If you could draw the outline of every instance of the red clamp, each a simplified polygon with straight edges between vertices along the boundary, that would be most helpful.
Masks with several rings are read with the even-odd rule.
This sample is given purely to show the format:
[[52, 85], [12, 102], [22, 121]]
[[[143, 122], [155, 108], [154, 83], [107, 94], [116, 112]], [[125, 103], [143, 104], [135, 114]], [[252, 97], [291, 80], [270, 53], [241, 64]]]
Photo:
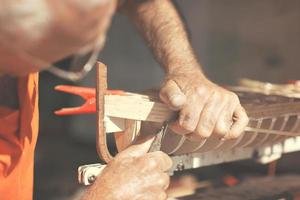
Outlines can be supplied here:
[[[81, 97], [85, 100], [85, 102], [82, 106], [66, 108], [63, 108], [54, 112], [57, 115], [67, 115], [84, 114], [88, 114], [95, 113], [96, 111], [96, 90], [93, 88], [81, 87], [64, 85], [60, 85], [55, 87], [55, 90], [71, 94], [77, 95]], [[120, 90], [107, 90], [105, 94], [108, 95], [123, 95], [127, 94], [124, 91]]]

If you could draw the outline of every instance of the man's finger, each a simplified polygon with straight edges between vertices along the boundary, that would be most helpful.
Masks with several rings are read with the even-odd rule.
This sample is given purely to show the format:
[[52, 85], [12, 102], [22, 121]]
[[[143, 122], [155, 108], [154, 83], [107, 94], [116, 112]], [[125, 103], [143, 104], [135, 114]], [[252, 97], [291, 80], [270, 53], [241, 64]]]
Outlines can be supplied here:
[[230, 130], [228, 134], [224, 137], [227, 139], [231, 139], [239, 137], [244, 131], [245, 127], [248, 125], [249, 119], [247, 115], [245, 110], [244, 109], [241, 105], [238, 105], [233, 115], [235, 120], [233, 121], [233, 125], [232, 125]]
[[223, 109], [224, 107], [224, 103], [221, 99], [217, 97], [213, 97], [213, 99], [209, 100], [207, 104], [204, 107], [201, 113], [198, 124], [196, 128], [195, 132], [189, 135], [189, 139], [195, 141], [207, 138], [211, 135], [214, 129], [218, 119], [219, 115]]
[[136, 144], [132, 145], [123, 151], [118, 154], [117, 157], [123, 157], [121, 158], [130, 157], [139, 157], [146, 154], [149, 150], [153, 142], [155, 137], [153, 136], [146, 138], [142, 141], [140, 141]]
[[171, 127], [174, 132], [181, 134], [187, 134], [192, 132], [195, 130], [199, 120], [200, 114], [203, 108], [203, 103], [205, 102], [199, 102], [193, 101], [188, 103], [190, 104], [185, 106], [184, 107], [180, 112], [178, 120], [175, 122], [178, 124], [176, 124]]
[[170, 169], [171, 168], [173, 163], [171, 158], [166, 154], [161, 151], [155, 151], [157, 152], [152, 152], [147, 154], [142, 158], [142, 162], [146, 162], [144, 163], [148, 168], [157, 169], [157, 168], [162, 171], [166, 171]]
[[214, 130], [213, 133], [218, 135], [220, 138], [224, 138], [229, 132], [233, 123], [233, 115], [238, 102], [231, 101], [226, 104], [226, 105], [220, 113]]
[[217, 135], [221, 138], [225, 137], [225, 135], [227, 135], [230, 130], [232, 123], [232, 112], [227, 111], [227, 109], [224, 109], [220, 114], [215, 127], [213, 133]]
[[182, 108], [186, 102], [186, 97], [185, 95], [178, 86], [173, 80], [168, 80], [163, 86], [160, 91], [160, 96], [161, 100], [169, 106], [170, 106], [170, 108], [174, 110], [178, 110]]

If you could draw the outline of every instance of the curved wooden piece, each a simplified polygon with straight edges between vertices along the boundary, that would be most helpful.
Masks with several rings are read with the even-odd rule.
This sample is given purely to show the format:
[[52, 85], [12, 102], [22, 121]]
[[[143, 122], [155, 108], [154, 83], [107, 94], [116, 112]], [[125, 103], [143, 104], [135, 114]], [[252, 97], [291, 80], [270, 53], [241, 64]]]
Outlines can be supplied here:
[[[285, 131], [296, 132], [299, 127], [299, 115], [295, 116], [296, 115], [289, 115], [286, 123], [285, 124], [285, 125], [282, 130]], [[283, 140], [288, 138], [288, 136], [282, 136], [280, 137], [276, 140], [273, 142], [277, 143], [283, 141]]]
[[[261, 142], [260, 141], [259, 145], [266, 145], [270, 139], [271, 137], [272, 139], [272, 134], [266, 134], [266, 135], [265, 139]], [[269, 128], [270, 130], [274, 130], [274, 128], [277, 118], [271, 118], [271, 123]]]
[[[249, 147], [249, 146], [255, 139], [258, 135], [258, 132], [254, 131], [252, 134], [252, 135], [246, 143], [241, 146], [243, 147]], [[263, 119], [258, 119], [258, 122], [256, 128], [259, 129], [261, 128], [262, 123]]]
[[[283, 121], [280, 128], [279, 129], [280, 131], [284, 131], [285, 128], [289, 118], [289, 115], [284, 115], [283, 117]], [[273, 143], [277, 143], [281, 141], [282, 137], [281, 135], [277, 135], [271, 142]]]
[[140, 122], [132, 120], [125, 120], [125, 131], [121, 132], [118, 132], [114, 133], [115, 141], [116, 141], [116, 145], [118, 152], [120, 152], [125, 149], [136, 139], [139, 134], [140, 128]]
[[97, 123], [96, 142], [96, 146], [98, 155], [102, 162], [107, 163], [111, 161], [113, 157], [109, 151], [107, 144], [106, 132], [104, 120], [105, 111], [104, 107], [104, 103], [105, 93], [107, 89], [107, 67], [103, 63], [97, 62], [96, 67], [97, 72], [96, 83], [96, 95], [97, 99], [96, 103]]

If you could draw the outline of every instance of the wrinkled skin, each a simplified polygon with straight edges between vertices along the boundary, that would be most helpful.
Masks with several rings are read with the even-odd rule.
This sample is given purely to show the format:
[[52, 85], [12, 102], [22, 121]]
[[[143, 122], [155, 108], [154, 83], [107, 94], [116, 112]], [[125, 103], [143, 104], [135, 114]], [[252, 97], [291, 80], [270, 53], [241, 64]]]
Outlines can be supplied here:
[[165, 82], [162, 87], [160, 93], [161, 98], [171, 109], [180, 111], [178, 119], [172, 125], [173, 131], [180, 134], [185, 134], [187, 138], [193, 141], [198, 141], [202, 139], [207, 138], [213, 133], [221, 138], [228, 139], [233, 139], [239, 137], [248, 123], [248, 118], [246, 113], [239, 101], [237, 95], [216, 85], [204, 77], [196, 67], [188, 73], [187, 72], [183, 73], [178, 72], [168, 75]]
[[164, 153], [160, 151], [149, 153], [147, 152], [153, 140], [154, 139], [150, 139], [145, 142], [137, 145], [132, 146], [117, 155], [108, 165], [93, 185], [85, 195], [82, 200], [98, 199], [105, 200], [163, 200], [167, 199], [166, 189], [168, 188], [169, 182], [169, 177], [167, 173], [165, 173], [172, 165], [172, 160]]
[[39, 71], [41, 67], [70, 55], [79, 51], [86, 51], [91, 50], [97, 41], [100, 46], [104, 44], [106, 32], [116, 8], [116, 1], [108, 0], [88, 0], [84, 1], [74, 0], [28, 0], [24, 1], [12, 0], [1, 0], [0, 15], [0, 52], [1, 56], [0, 63], [0, 71], [5, 73], [16, 74], [26, 74], [33, 71]]

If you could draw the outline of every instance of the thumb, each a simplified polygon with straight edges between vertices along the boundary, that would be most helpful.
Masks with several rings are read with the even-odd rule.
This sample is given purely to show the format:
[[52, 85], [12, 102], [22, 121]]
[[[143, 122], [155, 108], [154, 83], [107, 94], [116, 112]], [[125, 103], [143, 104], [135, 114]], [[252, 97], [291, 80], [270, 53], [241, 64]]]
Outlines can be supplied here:
[[118, 154], [117, 157], [123, 157], [121, 158], [130, 157], [138, 157], [142, 156], [148, 152], [154, 140], [155, 136], [152, 135], [151, 137], [143, 138], [143, 139], [138, 141], [133, 145], [130, 146], [126, 149]]
[[172, 80], [168, 80], [163, 86], [160, 91], [160, 97], [162, 101], [168, 105], [171, 109], [175, 110], [179, 110], [183, 107], [186, 102], [186, 97], [185, 95], [178, 86], [176, 82]]

